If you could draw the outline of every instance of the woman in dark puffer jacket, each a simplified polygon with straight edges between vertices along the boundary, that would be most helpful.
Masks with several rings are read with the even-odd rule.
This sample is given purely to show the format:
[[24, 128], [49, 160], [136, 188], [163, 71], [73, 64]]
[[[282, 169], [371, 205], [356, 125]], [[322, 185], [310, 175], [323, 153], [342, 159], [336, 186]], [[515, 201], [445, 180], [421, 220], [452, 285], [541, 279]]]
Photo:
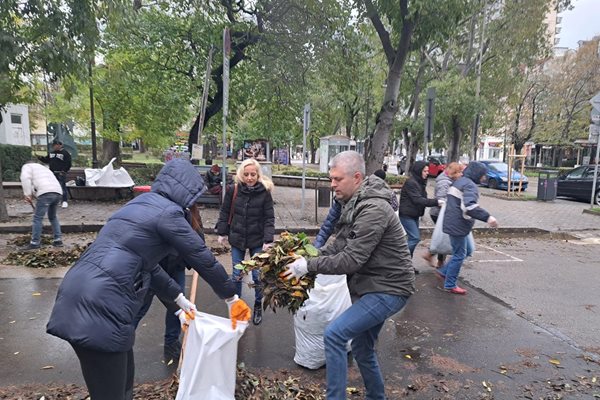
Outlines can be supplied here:
[[[193, 318], [195, 306], [184, 297], [180, 287], [157, 263], [168, 253], [183, 255], [186, 265], [191, 266], [206, 280], [219, 297], [227, 299], [231, 311], [245, 304], [235, 296], [236, 287], [223, 268], [185, 218], [184, 209], [191, 207], [206, 189], [201, 176], [187, 160], [177, 159], [166, 164], [160, 171], [150, 191], [135, 198], [110, 217], [96, 239], [67, 273], [61, 283], [46, 331], [69, 342], [76, 352], [91, 398], [95, 400], [128, 400], [133, 398], [134, 363], [132, 350], [135, 338], [135, 319], [150, 288], [165, 299], [172, 299], [169, 308], [173, 311], [179, 308], [186, 312], [177, 311], [182, 324], [186, 324], [186, 314]], [[249, 308], [245, 305], [249, 318]]]
[[411, 175], [402, 188], [400, 197], [399, 212], [400, 221], [408, 236], [408, 244], [411, 257], [413, 256], [414, 250], [420, 241], [419, 218], [424, 215], [425, 208], [441, 205], [442, 203], [436, 199], [431, 199], [427, 198], [426, 188], [429, 169], [427, 163], [423, 161], [416, 161], [411, 168]]
[[[224, 245], [227, 238], [231, 247], [233, 267], [244, 259], [247, 249], [251, 256], [268, 248], [273, 241], [275, 220], [273, 202], [271, 191], [273, 185], [271, 180], [263, 174], [259, 163], [254, 159], [247, 159], [241, 163], [237, 171], [234, 185], [228, 189], [220, 213], [216, 228], [219, 238], [219, 244]], [[253, 323], [258, 326], [262, 321], [262, 290], [259, 277], [259, 270], [254, 270], [251, 275], [255, 286], [255, 301], [253, 315]], [[237, 293], [241, 298], [242, 286], [242, 277], [239, 270], [234, 268], [232, 274], [237, 286]]]

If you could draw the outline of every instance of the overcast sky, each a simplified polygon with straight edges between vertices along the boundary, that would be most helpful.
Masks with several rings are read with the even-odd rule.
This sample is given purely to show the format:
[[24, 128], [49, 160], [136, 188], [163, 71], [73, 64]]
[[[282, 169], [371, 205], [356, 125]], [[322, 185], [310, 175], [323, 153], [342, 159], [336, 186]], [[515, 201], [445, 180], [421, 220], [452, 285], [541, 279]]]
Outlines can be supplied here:
[[559, 47], [567, 47], [573, 49], [578, 47], [577, 42], [580, 40], [588, 40], [600, 34], [600, 0], [573, 0], [574, 9], [565, 11], [559, 15], [563, 17], [560, 25], [562, 29], [558, 37], [560, 37]]

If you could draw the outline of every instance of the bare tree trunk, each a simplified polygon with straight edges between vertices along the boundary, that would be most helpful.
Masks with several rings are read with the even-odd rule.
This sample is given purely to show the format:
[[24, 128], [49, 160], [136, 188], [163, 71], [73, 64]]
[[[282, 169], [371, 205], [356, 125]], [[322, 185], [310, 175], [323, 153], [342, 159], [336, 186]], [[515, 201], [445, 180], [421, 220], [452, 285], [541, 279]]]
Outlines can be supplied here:
[[0, 161], [0, 222], [6, 222], [10, 219], [9, 218], [5, 201], [5, 196], [3, 187], [2, 170], [1, 159]]
[[449, 162], [457, 162], [459, 159], [460, 146], [462, 135], [462, 129], [460, 125], [459, 120], [457, 115], [452, 115], [452, 138], [450, 143], [449, 156]]
[[145, 153], [146, 151], [145, 143], [144, 142], [142, 138], [140, 138], [139, 141], [139, 152], [141, 153]]
[[393, 47], [389, 39], [389, 35], [370, 1], [365, 1], [368, 14], [382, 42], [388, 63], [387, 85], [382, 106], [376, 118], [376, 126], [365, 156], [367, 174], [371, 174], [382, 165], [395, 116], [399, 108], [397, 102], [403, 70], [409, 52], [415, 25], [415, 21], [408, 14], [408, 0], [400, 0], [400, 12], [402, 16], [402, 28], [397, 46]]
[[121, 158], [119, 142], [110, 140], [105, 138], [103, 138], [102, 150], [102, 154], [101, 159], [105, 165], [113, 158], [116, 158], [117, 163], [121, 163]]

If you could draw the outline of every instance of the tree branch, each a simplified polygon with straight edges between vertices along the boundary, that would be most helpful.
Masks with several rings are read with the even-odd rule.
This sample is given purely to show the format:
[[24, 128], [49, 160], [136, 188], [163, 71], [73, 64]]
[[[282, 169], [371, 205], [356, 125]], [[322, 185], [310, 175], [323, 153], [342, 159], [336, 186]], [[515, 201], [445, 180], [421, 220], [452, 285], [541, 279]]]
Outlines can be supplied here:
[[389, 32], [385, 29], [378, 13], [371, 0], [363, 0], [367, 10], [367, 14], [368, 18], [372, 21], [373, 25], [376, 30], [382, 44], [386, 57], [389, 66], [393, 64], [395, 57], [395, 52], [390, 39]]

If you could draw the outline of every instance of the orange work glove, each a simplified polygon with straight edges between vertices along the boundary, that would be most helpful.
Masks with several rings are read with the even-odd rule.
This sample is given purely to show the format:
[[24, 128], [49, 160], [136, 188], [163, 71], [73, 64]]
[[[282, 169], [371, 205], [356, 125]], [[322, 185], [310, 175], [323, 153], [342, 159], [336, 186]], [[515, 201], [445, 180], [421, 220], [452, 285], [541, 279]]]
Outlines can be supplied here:
[[251, 316], [251, 310], [247, 304], [243, 300], [239, 299], [238, 295], [236, 295], [231, 298], [225, 300], [227, 304], [232, 325], [232, 329], [236, 329], [238, 321], [242, 321], [246, 322], [250, 320]]

